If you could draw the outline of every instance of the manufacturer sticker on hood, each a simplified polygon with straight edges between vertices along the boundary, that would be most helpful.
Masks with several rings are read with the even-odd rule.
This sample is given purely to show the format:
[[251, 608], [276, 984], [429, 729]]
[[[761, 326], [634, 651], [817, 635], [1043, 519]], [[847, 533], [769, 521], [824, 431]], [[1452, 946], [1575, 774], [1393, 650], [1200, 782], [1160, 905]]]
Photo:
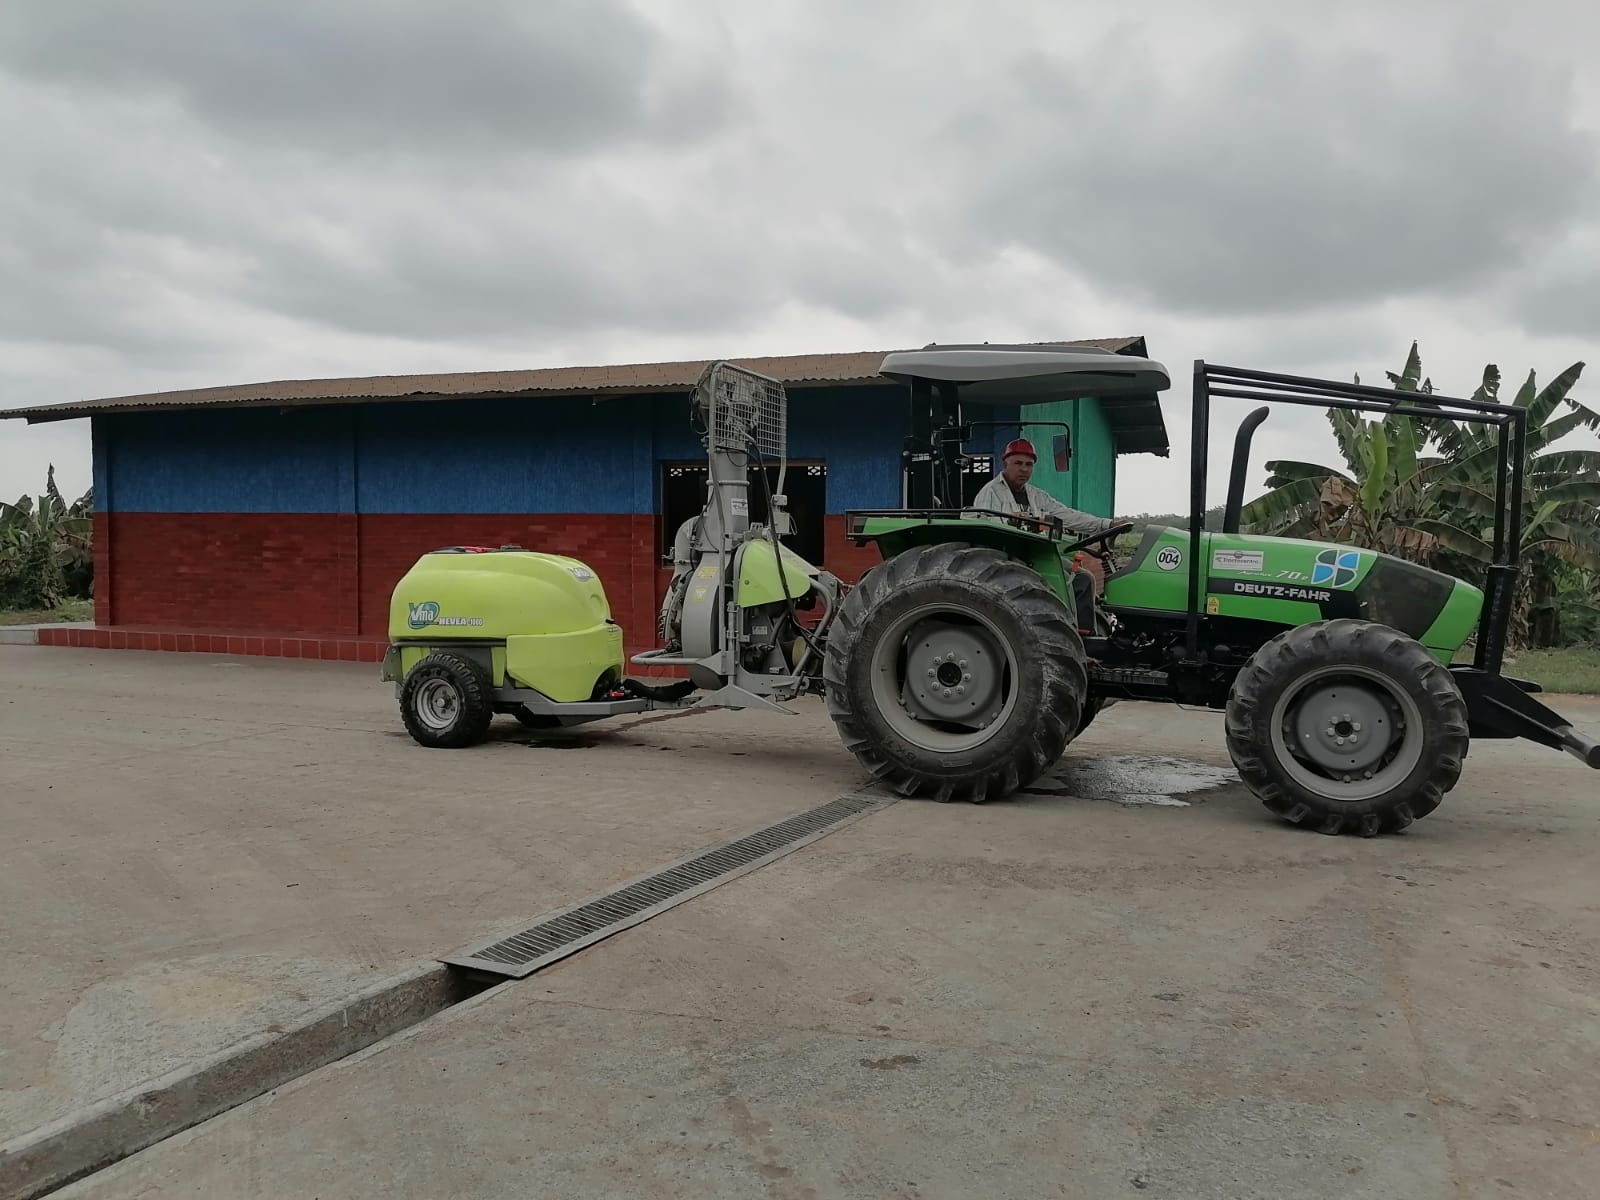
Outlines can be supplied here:
[[1212, 569], [1248, 573], [1261, 573], [1264, 569], [1264, 551], [1218, 549], [1212, 552]]

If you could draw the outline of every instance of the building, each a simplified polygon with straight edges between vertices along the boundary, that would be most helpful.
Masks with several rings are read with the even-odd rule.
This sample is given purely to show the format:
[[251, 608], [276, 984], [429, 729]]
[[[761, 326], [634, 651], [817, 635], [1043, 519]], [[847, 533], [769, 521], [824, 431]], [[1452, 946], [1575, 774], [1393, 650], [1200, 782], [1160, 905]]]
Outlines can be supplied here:
[[[679, 522], [699, 511], [704, 498], [705, 454], [690, 424], [689, 398], [704, 361], [505, 372], [290, 381], [97, 399], [0, 412], [32, 422], [90, 418], [94, 453], [96, 628], [47, 631], [43, 638], [58, 643], [372, 660], [382, 656], [391, 588], [419, 555], [443, 545], [516, 545], [577, 556], [599, 571], [632, 653], [654, 645], [657, 606], [668, 576], [663, 555]], [[845, 511], [901, 504], [910, 389], [876, 373], [885, 351], [743, 359], [740, 364], [782, 381], [789, 395], [789, 501], [798, 525], [794, 548], [851, 582], [877, 558], [844, 537]], [[1043, 439], [1037, 481], [1072, 506], [1108, 515], [1113, 511], [1116, 458], [1123, 453], [1167, 453], [1167, 435], [1155, 403], [1082, 400], [1040, 406], [1028, 418], [1066, 421], [1073, 432], [1073, 468], [1058, 474]], [[991, 453], [1017, 431], [996, 427], [969, 467], [972, 494], [995, 470]], [[1144, 340], [1137, 337], [1074, 343], [1144, 356]]]

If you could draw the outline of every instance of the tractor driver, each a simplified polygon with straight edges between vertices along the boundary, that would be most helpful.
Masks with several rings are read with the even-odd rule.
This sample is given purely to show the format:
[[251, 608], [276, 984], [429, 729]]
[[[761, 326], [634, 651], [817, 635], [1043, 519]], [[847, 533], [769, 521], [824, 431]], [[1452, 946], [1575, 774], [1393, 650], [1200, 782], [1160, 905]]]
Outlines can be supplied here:
[[[1120, 522], [1069, 508], [1029, 482], [1038, 458], [1030, 440], [1019, 438], [1008, 443], [1002, 455], [1002, 472], [979, 491], [968, 510], [986, 510], [1025, 517], [1058, 517], [1068, 530], [1082, 538], [1103, 532]], [[1071, 579], [1080, 632], [1092, 633], [1095, 589], [1093, 577], [1083, 569], [1074, 569]]]

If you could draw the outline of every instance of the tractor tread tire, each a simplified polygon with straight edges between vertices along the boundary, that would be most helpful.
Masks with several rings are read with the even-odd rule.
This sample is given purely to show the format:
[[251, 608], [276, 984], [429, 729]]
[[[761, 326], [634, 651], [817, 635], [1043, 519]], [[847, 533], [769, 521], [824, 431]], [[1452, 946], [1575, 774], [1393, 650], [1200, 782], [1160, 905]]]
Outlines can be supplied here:
[[[1414, 639], [1391, 627], [1357, 619], [1334, 619], [1310, 623], [1282, 633], [1260, 648], [1235, 678], [1226, 709], [1225, 728], [1229, 754], [1244, 783], [1268, 809], [1289, 822], [1330, 835], [1345, 833], [1368, 837], [1398, 832], [1435, 810], [1459, 779], [1470, 741], [1466, 704], [1448, 669]], [[1424, 745], [1421, 759], [1406, 779], [1382, 796], [1355, 802], [1321, 797], [1302, 786], [1278, 766], [1268, 726], [1279, 693], [1303, 671], [1343, 662], [1384, 672], [1408, 693], [1422, 717]]]
[[[466, 656], [446, 651], [432, 652], [407, 674], [401, 688], [400, 705], [403, 722], [414, 740], [425, 747], [455, 749], [473, 745], [484, 740], [494, 715], [494, 686], [488, 672], [481, 664]], [[454, 685], [460, 699], [461, 713], [453, 725], [443, 730], [432, 729], [417, 718], [415, 711], [415, 695], [421, 684], [440, 677]]]
[[[1087, 690], [1086, 654], [1071, 611], [1034, 570], [996, 550], [951, 542], [912, 548], [870, 569], [847, 595], [829, 632], [823, 669], [826, 704], [844, 745], [877, 781], [902, 796], [978, 803], [1003, 797], [1028, 786], [1058, 760], [1079, 727]], [[891, 626], [898, 613], [927, 601], [971, 604], [997, 623], [1019, 665], [1016, 702], [997, 735], [968, 750], [942, 754], [909, 744], [878, 716], [870, 680], [874, 633]]]

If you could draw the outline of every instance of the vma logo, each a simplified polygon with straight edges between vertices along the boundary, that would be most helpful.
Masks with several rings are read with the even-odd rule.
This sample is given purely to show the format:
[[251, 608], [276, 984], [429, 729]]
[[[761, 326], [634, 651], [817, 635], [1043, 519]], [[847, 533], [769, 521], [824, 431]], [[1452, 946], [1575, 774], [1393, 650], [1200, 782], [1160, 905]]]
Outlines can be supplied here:
[[426, 628], [436, 623], [440, 614], [440, 607], [438, 602], [410, 603], [408, 621], [410, 628], [418, 630]]
[[1316, 559], [1311, 580], [1311, 584], [1339, 588], [1347, 587], [1355, 578], [1360, 564], [1359, 551], [1329, 549], [1319, 553]]

